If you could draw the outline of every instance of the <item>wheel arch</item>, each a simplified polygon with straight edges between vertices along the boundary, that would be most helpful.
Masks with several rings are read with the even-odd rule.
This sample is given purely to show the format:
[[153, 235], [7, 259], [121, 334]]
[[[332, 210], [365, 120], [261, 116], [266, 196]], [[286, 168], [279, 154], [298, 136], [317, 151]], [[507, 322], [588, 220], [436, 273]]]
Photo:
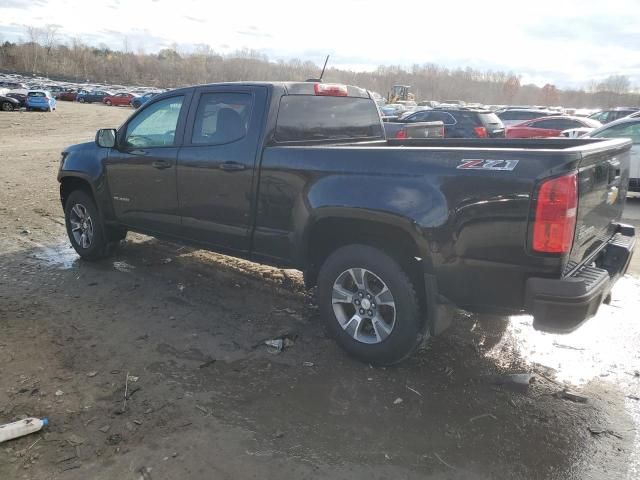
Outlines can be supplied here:
[[415, 283], [417, 292], [424, 292], [424, 269], [430, 270], [431, 261], [427, 254], [426, 242], [420, 233], [418, 226], [408, 218], [383, 212], [373, 212], [360, 209], [353, 210], [338, 208], [326, 208], [322, 215], [314, 217], [307, 226], [304, 233], [300, 255], [304, 266], [305, 282], [308, 289], [316, 285], [318, 272], [322, 264], [331, 253], [340, 247], [351, 244], [362, 244], [374, 247], [384, 251], [395, 259], [407, 272]]

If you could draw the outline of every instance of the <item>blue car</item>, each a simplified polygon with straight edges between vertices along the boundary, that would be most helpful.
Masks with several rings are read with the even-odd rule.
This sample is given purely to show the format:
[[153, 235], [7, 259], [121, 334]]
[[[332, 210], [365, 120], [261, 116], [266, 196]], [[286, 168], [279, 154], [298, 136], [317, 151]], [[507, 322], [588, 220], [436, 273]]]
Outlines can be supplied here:
[[57, 101], [49, 91], [43, 90], [31, 90], [27, 92], [26, 103], [26, 110], [29, 111], [37, 110], [46, 111], [50, 112], [55, 110], [56, 108]]
[[104, 98], [108, 96], [112, 96], [113, 92], [102, 90], [94, 90], [92, 91], [83, 91], [79, 92], [76, 98], [76, 101], [82, 103], [93, 103], [95, 102], [99, 103], [103, 103]]
[[139, 96], [137, 96], [132, 99], [131, 104], [133, 107], [137, 109], [149, 100], [160, 93], [161, 92], [149, 92]]

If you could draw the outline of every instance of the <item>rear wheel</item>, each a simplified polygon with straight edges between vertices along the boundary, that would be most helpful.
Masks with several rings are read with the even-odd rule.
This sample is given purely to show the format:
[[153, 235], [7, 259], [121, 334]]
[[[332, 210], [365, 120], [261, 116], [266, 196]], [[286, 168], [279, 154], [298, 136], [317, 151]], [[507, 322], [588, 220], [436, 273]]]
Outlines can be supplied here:
[[78, 99], [78, 102], [81, 103], [85, 103], [85, 99], [81, 97], [81, 98]]
[[106, 230], [92, 196], [83, 190], [75, 190], [69, 196], [65, 205], [65, 222], [69, 238], [73, 247], [82, 258], [88, 260], [96, 260], [108, 256], [110, 252], [110, 244]]
[[350, 354], [363, 361], [378, 365], [390, 365], [402, 361], [413, 353], [421, 341], [424, 324], [420, 317], [420, 307], [414, 285], [407, 274], [395, 260], [379, 249], [365, 245], [354, 244], [339, 248], [329, 256], [321, 268], [318, 277], [318, 298], [320, 310], [328, 328], [342, 347]]
[[8, 102], [2, 102], [2, 104], [0, 104], [0, 109], [3, 111], [13, 111], [14, 107], [12, 103]]

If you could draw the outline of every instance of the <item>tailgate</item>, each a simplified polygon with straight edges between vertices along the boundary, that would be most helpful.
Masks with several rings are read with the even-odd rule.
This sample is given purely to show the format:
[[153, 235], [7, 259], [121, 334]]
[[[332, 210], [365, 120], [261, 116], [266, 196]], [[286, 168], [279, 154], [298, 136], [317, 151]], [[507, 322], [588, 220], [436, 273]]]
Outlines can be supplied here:
[[613, 236], [624, 209], [629, 180], [630, 156], [631, 141], [622, 143], [607, 141], [599, 144], [594, 144], [582, 149], [582, 158], [579, 164], [578, 175], [578, 203], [576, 227], [573, 244], [565, 271], [566, 275], [578, 266], [586, 262], [605, 245], [607, 240]]

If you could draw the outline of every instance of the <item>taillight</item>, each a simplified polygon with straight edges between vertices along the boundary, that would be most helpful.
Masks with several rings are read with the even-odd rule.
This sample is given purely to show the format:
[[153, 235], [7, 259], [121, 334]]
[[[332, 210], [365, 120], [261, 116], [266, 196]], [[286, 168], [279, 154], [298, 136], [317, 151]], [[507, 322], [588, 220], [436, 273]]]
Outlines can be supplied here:
[[482, 138], [486, 138], [487, 136], [487, 131], [485, 127], [474, 127], [474, 131], [477, 137]]
[[314, 88], [315, 95], [328, 96], [347, 96], [348, 94], [347, 86], [338, 84], [329, 84], [315, 83]]
[[577, 208], [577, 174], [572, 174], [547, 180], [542, 183], [538, 192], [533, 232], [532, 249], [537, 252], [546, 253], [567, 253], [571, 248], [575, 231]]
[[395, 134], [395, 138], [398, 139], [404, 139], [408, 138], [407, 135], [406, 130], [400, 130]]

